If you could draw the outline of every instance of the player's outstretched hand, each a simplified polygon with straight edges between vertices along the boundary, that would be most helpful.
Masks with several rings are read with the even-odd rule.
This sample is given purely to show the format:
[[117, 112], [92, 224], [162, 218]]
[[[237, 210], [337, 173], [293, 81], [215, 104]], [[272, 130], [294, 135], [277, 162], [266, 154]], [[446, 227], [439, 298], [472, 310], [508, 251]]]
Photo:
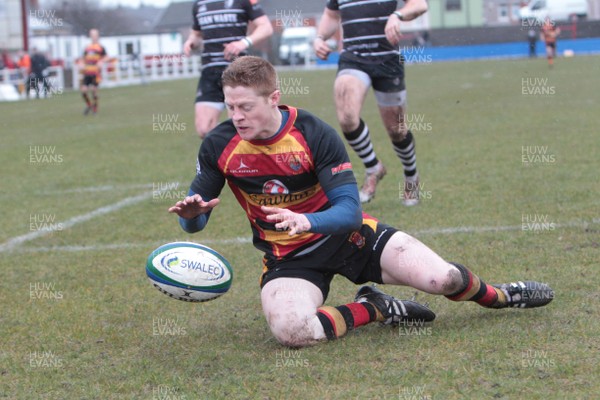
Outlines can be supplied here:
[[326, 60], [331, 50], [328, 44], [322, 38], [318, 37], [313, 42], [313, 47], [317, 57], [323, 60]]
[[208, 212], [213, 208], [219, 204], [220, 200], [217, 198], [211, 200], [207, 202], [203, 200], [199, 194], [195, 194], [192, 196], [188, 196], [183, 200], [178, 202], [173, 206], [168, 209], [168, 212], [176, 214], [183, 218], [190, 219], [194, 218], [199, 215], [204, 214]]
[[309, 231], [311, 227], [311, 225], [307, 218], [304, 214], [296, 213], [284, 208], [270, 207], [262, 206], [261, 209], [267, 216], [267, 220], [276, 222], [275, 227], [279, 231], [288, 231], [289, 236]]
[[401, 22], [398, 17], [392, 14], [388, 19], [385, 28], [385, 34], [388, 41], [394, 46], [398, 45], [402, 36], [401, 29]]

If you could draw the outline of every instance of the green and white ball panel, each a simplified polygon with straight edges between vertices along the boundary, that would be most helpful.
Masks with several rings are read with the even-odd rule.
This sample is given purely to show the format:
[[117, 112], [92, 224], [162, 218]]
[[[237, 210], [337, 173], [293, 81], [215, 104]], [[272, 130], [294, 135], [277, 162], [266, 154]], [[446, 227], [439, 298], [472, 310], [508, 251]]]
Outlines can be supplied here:
[[206, 292], [195, 290], [186, 289], [174, 286], [161, 283], [149, 277], [149, 279], [154, 287], [166, 295], [175, 299], [184, 301], [193, 302], [203, 302], [215, 299], [216, 298], [223, 294], [223, 293]]
[[146, 272], [153, 285], [162, 292], [176, 299], [187, 301], [208, 301], [220, 296], [229, 290], [233, 277], [232, 269], [229, 263], [221, 254], [206, 246], [190, 242], [175, 242], [161, 246], [151, 253], [146, 264]]

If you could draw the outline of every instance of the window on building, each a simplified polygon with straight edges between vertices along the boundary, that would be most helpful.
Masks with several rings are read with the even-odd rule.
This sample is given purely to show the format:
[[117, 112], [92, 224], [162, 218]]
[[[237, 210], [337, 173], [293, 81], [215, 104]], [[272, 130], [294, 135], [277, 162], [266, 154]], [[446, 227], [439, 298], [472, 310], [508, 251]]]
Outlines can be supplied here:
[[542, 9], [546, 7], [546, 2], [545, 0], [542, 0], [538, 1], [534, 4], [531, 6], [531, 10], [537, 10]]
[[503, 23], [509, 22], [509, 18], [508, 13], [509, 13], [508, 6], [507, 4], [499, 4], [497, 9], [498, 15], [498, 22]]
[[512, 4], [511, 9], [511, 18], [515, 20], [518, 20], [520, 16], [520, 5], [518, 4]]
[[446, 11], [460, 11], [462, 7], [461, 6], [461, 0], [446, 0]]

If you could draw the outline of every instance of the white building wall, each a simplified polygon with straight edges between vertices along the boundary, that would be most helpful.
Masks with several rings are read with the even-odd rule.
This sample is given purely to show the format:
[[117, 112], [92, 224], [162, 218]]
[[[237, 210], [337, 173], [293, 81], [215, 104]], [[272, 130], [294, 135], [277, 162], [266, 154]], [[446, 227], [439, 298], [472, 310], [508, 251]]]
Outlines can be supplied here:
[[23, 48], [21, 9], [20, 0], [0, 0], [0, 50], [19, 50]]
[[[130, 35], [101, 37], [100, 42], [105, 48], [109, 56], [119, 58], [127, 55], [129, 50], [142, 56], [149, 55], [172, 54], [181, 54], [183, 51], [183, 42], [180, 34], [163, 33], [163, 34]], [[86, 36], [64, 36], [52, 35], [50, 36], [40, 36], [30, 38], [31, 47], [37, 47], [40, 51], [48, 52], [51, 58], [64, 60], [66, 65], [71, 66], [75, 59], [81, 57], [84, 49], [90, 42]]]

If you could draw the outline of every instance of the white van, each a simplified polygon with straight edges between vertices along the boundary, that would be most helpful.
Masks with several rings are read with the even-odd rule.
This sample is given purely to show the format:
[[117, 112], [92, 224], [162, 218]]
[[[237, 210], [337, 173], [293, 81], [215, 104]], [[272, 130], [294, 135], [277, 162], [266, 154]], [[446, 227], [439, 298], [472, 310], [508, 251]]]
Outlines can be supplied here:
[[316, 37], [317, 27], [290, 27], [283, 30], [279, 50], [279, 59], [285, 64], [291, 65], [304, 64], [313, 60], [316, 58], [314, 53], [312, 44]]
[[585, 18], [588, 13], [588, 5], [587, 0], [532, 0], [524, 7], [520, 8], [520, 19], [530, 19], [543, 20], [547, 17], [554, 21], [562, 21], [569, 20], [572, 15], [575, 15], [579, 18]]

